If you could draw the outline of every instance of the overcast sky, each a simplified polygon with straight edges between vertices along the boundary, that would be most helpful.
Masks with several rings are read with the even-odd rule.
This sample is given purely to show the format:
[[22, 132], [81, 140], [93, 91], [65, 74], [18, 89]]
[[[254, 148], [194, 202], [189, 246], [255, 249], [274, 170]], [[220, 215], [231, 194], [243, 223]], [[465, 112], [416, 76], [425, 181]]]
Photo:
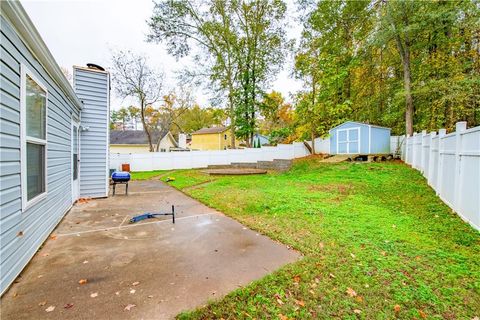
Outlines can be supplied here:
[[[21, 2], [59, 65], [70, 70], [73, 65], [85, 66], [89, 62], [95, 63], [108, 68], [110, 64], [111, 50], [120, 49], [129, 50], [146, 55], [151, 66], [163, 70], [166, 76], [166, 83], [169, 88], [174, 88], [176, 83], [175, 72], [189, 66], [190, 62], [188, 58], [178, 60], [168, 55], [162, 44], [155, 44], [144, 42], [148, 31], [146, 21], [152, 13], [153, 5], [152, 0], [85, 0], [81, 1], [57, 0], [44, 1], [36, 0], [23, 0]], [[271, 89], [278, 90], [286, 97], [300, 88], [300, 83], [291, 78], [292, 62], [290, 57], [279, 77], [273, 84]], [[135, 102], [128, 99], [122, 99], [114, 95], [116, 91], [112, 90], [111, 108], [116, 109], [122, 106], [127, 106]], [[203, 106], [208, 105], [208, 94], [199, 89], [195, 94], [197, 101]], [[297, 38], [300, 32], [299, 27], [290, 27], [287, 34], [292, 38]], [[288, 12], [295, 12], [293, 0], [288, 0]], [[290, 26], [296, 26], [293, 21]]]

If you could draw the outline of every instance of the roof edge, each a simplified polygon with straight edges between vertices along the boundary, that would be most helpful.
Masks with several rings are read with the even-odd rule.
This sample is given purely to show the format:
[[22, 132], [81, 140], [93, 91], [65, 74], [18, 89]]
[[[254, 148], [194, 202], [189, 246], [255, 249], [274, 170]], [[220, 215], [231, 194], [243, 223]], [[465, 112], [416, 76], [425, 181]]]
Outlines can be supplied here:
[[216, 127], [211, 127], [213, 128], [202, 128], [198, 130], [191, 133], [190, 134], [190, 135], [199, 134], [217, 134], [222, 133], [229, 130], [229, 128], [227, 127], [222, 127], [225, 129], [221, 131], [209, 132], [200, 132], [201, 130], [208, 129], [212, 129]]
[[10, 1], [0, 1], [2, 14], [7, 18], [19, 34], [20, 37], [32, 54], [41, 64], [49, 75], [65, 94], [69, 99], [78, 109], [82, 109], [82, 104], [76, 95], [72, 87], [65, 76], [31, 20], [20, 2], [16, 0]]
[[370, 124], [356, 121], [346, 121], [342, 123], [330, 129], [329, 128], [329, 133], [333, 130], [347, 123], [354, 123], [362, 125], [384, 129], [390, 130], [391, 132], [391, 128], [375, 125]]

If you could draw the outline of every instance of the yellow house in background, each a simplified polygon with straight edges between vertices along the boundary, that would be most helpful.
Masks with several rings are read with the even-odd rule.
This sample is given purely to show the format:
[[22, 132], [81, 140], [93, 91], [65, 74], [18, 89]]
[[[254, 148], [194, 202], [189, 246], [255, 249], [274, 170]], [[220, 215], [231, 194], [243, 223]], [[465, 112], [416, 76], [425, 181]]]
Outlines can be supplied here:
[[[223, 127], [213, 127], [211, 128], [203, 128], [191, 134], [191, 141], [190, 150], [225, 150], [231, 148], [231, 133], [229, 128]], [[236, 139], [236, 146], [239, 143]]]

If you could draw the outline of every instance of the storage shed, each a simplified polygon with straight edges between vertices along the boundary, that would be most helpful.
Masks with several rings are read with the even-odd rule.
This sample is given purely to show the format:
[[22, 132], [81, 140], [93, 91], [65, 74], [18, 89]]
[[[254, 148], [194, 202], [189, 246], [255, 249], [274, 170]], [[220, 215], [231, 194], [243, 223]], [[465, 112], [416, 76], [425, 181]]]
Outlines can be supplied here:
[[390, 128], [383, 127], [362, 123], [352, 121], [348, 121], [329, 130], [330, 136], [330, 154], [359, 154], [363, 155], [374, 154], [390, 154]]

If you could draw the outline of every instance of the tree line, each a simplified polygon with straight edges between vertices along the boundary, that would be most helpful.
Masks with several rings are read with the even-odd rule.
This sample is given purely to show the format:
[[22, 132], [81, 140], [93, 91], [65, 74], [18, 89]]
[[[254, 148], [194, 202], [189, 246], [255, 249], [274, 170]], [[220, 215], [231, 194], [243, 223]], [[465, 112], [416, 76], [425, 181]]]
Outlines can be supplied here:
[[[181, 80], [199, 85], [210, 91], [214, 103], [225, 106], [225, 115], [229, 120], [233, 146], [235, 136], [251, 147], [255, 131], [266, 132], [274, 143], [325, 136], [330, 128], [346, 120], [353, 120], [391, 127], [394, 134], [411, 134], [422, 129], [433, 130], [442, 127], [452, 130], [456, 121], [465, 120], [471, 126], [480, 124], [480, 2], [476, 0], [468, 1], [399, 1], [387, 0], [331, 1], [297, 0], [297, 10], [302, 13], [296, 22], [303, 27], [298, 44], [287, 38], [287, 5], [281, 0], [160, 0], [155, 2], [153, 13], [147, 23], [149, 27], [148, 41], [165, 44], [169, 54], [177, 58], [191, 56], [195, 62], [196, 68], [183, 71]], [[294, 54], [293, 75], [303, 83], [303, 89], [293, 94], [291, 105], [280, 93], [268, 90], [280, 69], [283, 69], [288, 54]], [[141, 111], [148, 105], [147, 96], [133, 86], [129, 93], [138, 96]], [[145, 87], [152, 97], [158, 97], [148, 82], [136, 81]], [[149, 70], [145, 64], [140, 70]]]

